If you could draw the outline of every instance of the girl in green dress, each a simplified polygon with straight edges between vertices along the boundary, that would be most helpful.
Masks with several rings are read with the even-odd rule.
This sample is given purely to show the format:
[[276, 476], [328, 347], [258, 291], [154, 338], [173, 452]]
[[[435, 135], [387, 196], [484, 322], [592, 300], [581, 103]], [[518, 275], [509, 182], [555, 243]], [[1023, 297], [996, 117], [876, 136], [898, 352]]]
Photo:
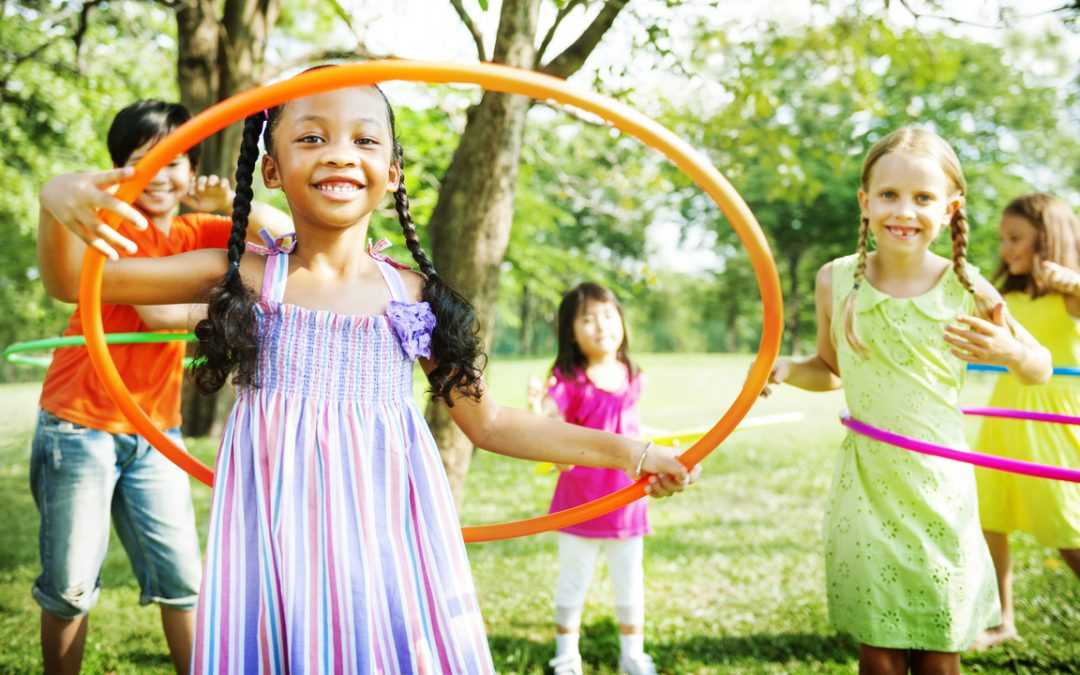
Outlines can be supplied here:
[[[964, 210], [965, 181], [955, 151], [936, 134], [921, 128], [901, 128], [875, 143], [864, 160], [858, 197], [861, 213], [857, 253], [824, 264], [816, 280], [817, 353], [804, 359], [779, 359], [770, 379], [816, 392], [844, 387], [847, 406], [855, 419], [907, 436], [956, 448], [966, 447], [958, 400], [967, 361], [1005, 365], [1023, 383], [1046, 382], [1051, 372], [1050, 354], [1007, 315], [998, 292], [966, 260], [968, 228]], [[830, 619], [838, 630], [852, 634], [860, 644], [860, 673], [959, 673], [959, 653], [969, 647], [981, 631], [1001, 621], [992, 561], [980, 531], [974, 474], [970, 465], [919, 454], [849, 433], [843, 444], [828, 501], [825, 530], [827, 591]], [[930, 253], [929, 246], [946, 227], [952, 238], [952, 260]]]

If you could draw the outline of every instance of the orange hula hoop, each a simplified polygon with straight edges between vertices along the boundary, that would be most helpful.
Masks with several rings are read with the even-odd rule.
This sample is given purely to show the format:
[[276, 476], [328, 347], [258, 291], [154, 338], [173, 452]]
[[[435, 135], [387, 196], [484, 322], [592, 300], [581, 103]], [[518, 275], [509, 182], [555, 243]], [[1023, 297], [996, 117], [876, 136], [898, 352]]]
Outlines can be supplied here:
[[[522, 95], [572, 106], [596, 115], [665, 155], [717, 203], [748, 251], [763, 303], [763, 328], [758, 352], [736, 400], [713, 427], [679, 457], [690, 468], [714, 450], [745, 416], [764, 387], [780, 347], [783, 305], [778, 275], [765, 236], [749, 208], [728, 181], [702, 155], [663, 126], [624, 105], [601, 95], [576, 89], [563, 80], [531, 71], [491, 64], [453, 65], [427, 62], [385, 60], [314, 70], [290, 79], [241, 93], [209, 108], [164, 138], [136, 165], [133, 177], [121, 185], [116, 197], [132, 203], [156, 173], [174, 157], [237, 120], [296, 98], [349, 86], [363, 86], [391, 80], [416, 82], [477, 84], [487, 90]], [[213, 471], [169, 440], [135, 402], [120, 376], [106, 346], [101, 314], [101, 291], [104, 255], [88, 247], [81, 272], [79, 300], [83, 308], [82, 321], [89, 357], [105, 388], [139, 433], [174, 463], [204, 484], [213, 485]], [[529, 519], [463, 528], [464, 541], [475, 542], [514, 538], [562, 528], [600, 516], [644, 496], [645, 478], [623, 489], [577, 507]], [[121, 219], [109, 212], [106, 220], [115, 227]]]

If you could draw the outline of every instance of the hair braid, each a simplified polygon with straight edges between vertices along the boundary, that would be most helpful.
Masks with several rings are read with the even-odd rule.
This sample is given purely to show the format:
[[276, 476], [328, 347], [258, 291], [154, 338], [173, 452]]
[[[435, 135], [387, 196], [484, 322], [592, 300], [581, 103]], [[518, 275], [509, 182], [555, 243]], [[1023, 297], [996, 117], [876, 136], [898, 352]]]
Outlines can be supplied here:
[[[431, 353], [436, 366], [428, 375], [432, 397], [453, 405], [451, 395], [454, 391], [477, 400], [481, 394], [481, 378], [485, 360], [479, 335], [479, 326], [474, 310], [467, 300], [444, 283], [435, 270], [434, 264], [423, 249], [409, 209], [409, 201], [402, 168], [400, 175], [400, 184], [394, 195], [395, 207], [407, 247], [425, 278], [422, 297], [429, 305], [436, 319], [436, 326], [432, 336]], [[395, 154], [400, 162], [403, 154], [398, 145]]]
[[989, 317], [991, 309], [989, 301], [977, 292], [968, 273], [967, 262], [967, 252], [969, 228], [964, 209], [961, 205], [953, 214], [950, 221], [950, 232], [952, 243], [952, 263], [954, 272], [963, 287], [974, 296], [977, 313]]
[[200, 361], [193, 371], [193, 379], [201, 391], [209, 393], [220, 389], [234, 370], [236, 384], [253, 385], [258, 345], [258, 333], [253, 294], [244, 284], [240, 274], [240, 261], [245, 249], [246, 234], [253, 196], [252, 184], [255, 164], [259, 156], [258, 141], [263, 128], [264, 116], [260, 113], [246, 118], [235, 178], [235, 195], [232, 214], [233, 224], [227, 247], [228, 268], [222, 281], [211, 293], [208, 305], [207, 318], [199, 322], [195, 330], [198, 341], [196, 354]]
[[422, 248], [416, 228], [411, 216], [409, 200], [405, 184], [405, 177], [403, 169], [400, 173], [400, 183], [394, 195], [395, 207], [404, 236], [406, 245], [419, 267], [422, 274], [427, 278], [438, 277], [433, 263]]
[[857, 332], [855, 310], [857, 292], [865, 278], [868, 254], [869, 236], [869, 217], [863, 216], [860, 222], [857, 247], [857, 261], [854, 276], [853, 286], [845, 299], [843, 310], [843, 322], [846, 340], [856, 353], [865, 354], [868, 350], [866, 344], [862, 341]]

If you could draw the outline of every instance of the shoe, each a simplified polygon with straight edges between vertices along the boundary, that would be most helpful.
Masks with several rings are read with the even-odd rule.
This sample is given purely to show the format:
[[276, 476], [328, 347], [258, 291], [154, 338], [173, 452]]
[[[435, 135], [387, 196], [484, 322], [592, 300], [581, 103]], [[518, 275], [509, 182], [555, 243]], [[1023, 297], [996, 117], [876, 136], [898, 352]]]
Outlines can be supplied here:
[[627, 655], [625, 654], [620, 657], [619, 667], [621, 672], [627, 675], [656, 675], [657, 672], [651, 657], [643, 652], [635, 655]]
[[581, 657], [578, 652], [569, 652], [561, 655], [558, 655], [549, 661], [548, 665], [552, 667], [554, 671], [554, 675], [583, 675], [583, 667]]

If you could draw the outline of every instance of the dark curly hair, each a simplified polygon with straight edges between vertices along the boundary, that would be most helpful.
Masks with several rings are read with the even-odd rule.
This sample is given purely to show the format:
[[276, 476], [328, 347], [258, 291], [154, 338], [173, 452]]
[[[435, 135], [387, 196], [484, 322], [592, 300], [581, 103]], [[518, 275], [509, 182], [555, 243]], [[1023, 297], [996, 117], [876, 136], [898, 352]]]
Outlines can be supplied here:
[[[254, 309], [256, 300], [254, 292], [242, 283], [238, 265], [245, 249], [245, 238], [253, 193], [251, 188], [260, 134], [267, 153], [273, 154], [272, 132], [284, 108], [284, 104], [246, 118], [235, 180], [236, 195], [232, 213], [233, 226], [228, 247], [229, 267], [221, 283], [211, 292], [207, 317], [196, 326], [198, 364], [193, 371], [193, 379], [200, 390], [210, 392], [218, 390], [235, 370], [234, 383], [243, 386], [257, 386], [256, 367], [259, 344], [259, 333]], [[436, 365], [428, 375], [432, 398], [452, 405], [452, 392], [476, 399], [482, 394], [482, 373], [486, 360], [479, 335], [479, 326], [474, 309], [466, 299], [443, 282], [421, 244], [410, 212], [403, 165], [404, 153], [396, 135], [395, 115], [388, 99], [379, 87], [375, 86], [385, 103], [392, 142], [392, 161], [400, 168], [400, 183], [394, 195], [395, 208], [407, 246], [424, 278], [422, 299], [429, 303], [437, 321], [431, 344], [432, 359]]]

